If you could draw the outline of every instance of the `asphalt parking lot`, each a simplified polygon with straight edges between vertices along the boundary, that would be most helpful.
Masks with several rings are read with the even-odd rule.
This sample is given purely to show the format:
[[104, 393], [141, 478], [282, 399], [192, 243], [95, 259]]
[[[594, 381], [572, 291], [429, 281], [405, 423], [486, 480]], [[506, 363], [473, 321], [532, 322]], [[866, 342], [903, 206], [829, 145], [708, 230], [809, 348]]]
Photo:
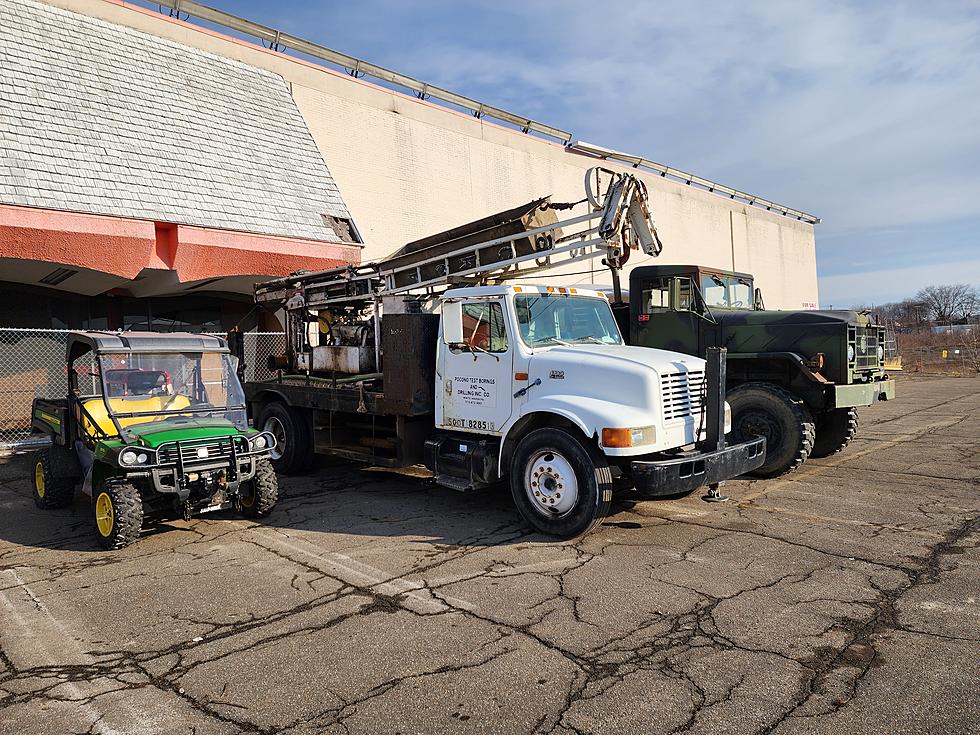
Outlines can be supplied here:
[[575, 543], [555, 543], [523, 527], [505, 494], [462, 495], [401, 476], [329, 465], [306, 477], [282, 479], [283, 497], [271, 519], [259, 524], [230, 515], [166, 524], [122, 552], [97, 551], [81, 500], [71, 509], [43, 513], [33, 506], [23, 460], [0, 468], [0, 733], [525, 733], [980, 733], [980, 379], [903, 378], [898, 401], [863, 411], [860, 438], [838, 457], [813, 461], [786, 479], [729, 483], [730, 504], [708, 505], [697, 494], [676, 500], [614, 503], [614, 513], [599, 530]]

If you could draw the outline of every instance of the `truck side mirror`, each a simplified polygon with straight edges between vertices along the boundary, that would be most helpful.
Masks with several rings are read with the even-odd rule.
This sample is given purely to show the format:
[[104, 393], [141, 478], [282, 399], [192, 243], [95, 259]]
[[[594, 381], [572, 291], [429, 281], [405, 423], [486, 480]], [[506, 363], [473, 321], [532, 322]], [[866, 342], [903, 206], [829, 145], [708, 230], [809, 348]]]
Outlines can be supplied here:
[[443, 341], [449, 345], [460, 344], [464, 343], [462, 320], [462, 303], [458, 301], [451, 301], [442, 303], [442, 323]]
[[760, 288], [756, 287], [754, 290], [754, 310], [765, 310], [762, 292]]

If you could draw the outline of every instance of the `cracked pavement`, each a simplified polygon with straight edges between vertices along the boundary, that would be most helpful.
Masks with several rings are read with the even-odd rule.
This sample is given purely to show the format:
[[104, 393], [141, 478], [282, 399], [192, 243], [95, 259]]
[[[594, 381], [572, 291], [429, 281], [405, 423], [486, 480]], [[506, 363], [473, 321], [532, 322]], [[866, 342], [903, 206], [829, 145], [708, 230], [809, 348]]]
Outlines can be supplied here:
[[901, 377], [898, 401], [862, 410], [859, 437], [842, 455], [810, 462], [789, 478], [728, 483], [729, 504], [705, 504], [699, 497], [637, 502], [619, 496], [605, 525], [574, 543], [555, 542], [530, 532], [513, 510], [506, 490], [462, 495], [410, 477], [327, 464], [306, 477], [282, 478], [282, 500], [272, 516], [259, 524], [227, 514], [164, 524], [119, 553], [96, 551], [85, 505], [44, 513], [33, 506], [23, 459], [0, 466], [0, 733], [521, 733], [980, 733], [980, 379]]

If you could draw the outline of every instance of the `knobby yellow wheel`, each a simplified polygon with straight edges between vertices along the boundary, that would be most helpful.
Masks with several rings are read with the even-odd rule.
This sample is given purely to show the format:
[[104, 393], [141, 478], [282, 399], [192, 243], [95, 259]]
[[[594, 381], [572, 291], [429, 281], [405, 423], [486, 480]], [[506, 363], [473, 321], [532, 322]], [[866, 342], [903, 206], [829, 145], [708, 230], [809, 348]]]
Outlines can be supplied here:
[[94, 494], [92, 506], [93, 518], [97, 540], [104, 549], [120, 549], [136, 541], [139, 537], [142, 528], [143, 514], [142, 500], [139, 491], [132, 483], [121, 477], [111, 477], [101, 481]]
[[242, 513], [248, 517], [262, 517], [271, 512], [278, 499], [278, 482], [272, 463], [267, 459], [257, 459], [255, 476], [248, 482], [243, 484], [239, 490], [239, 502]]
[[33, 472], [31, 476], [33, 480], [33, 498], [36, 506], [42, 509], [53, 509], [69, 506], [73, 499], [75, 487], [75, 478], [58, 476], [54, 469], [59, 467], [64, 471], [65, 458], [53, 453], [58, 452], [66, 453], [64, 449], [57, 447], [49, 447], [35, 452]]
[[108, 493], [103, 492], [98, 495], [96, 502], [95, 515], [97, 528], [102, 537], [109, 538], [112, 534], [114, 523], [114, 517], [112, 505], [112, 501]]
[[42, 462], [38, 461], [35, 466], [34, 480], [35, 482], [35, 489], [38, 497], [43, 499], [45, 496], [45, 477], [44, 466]]

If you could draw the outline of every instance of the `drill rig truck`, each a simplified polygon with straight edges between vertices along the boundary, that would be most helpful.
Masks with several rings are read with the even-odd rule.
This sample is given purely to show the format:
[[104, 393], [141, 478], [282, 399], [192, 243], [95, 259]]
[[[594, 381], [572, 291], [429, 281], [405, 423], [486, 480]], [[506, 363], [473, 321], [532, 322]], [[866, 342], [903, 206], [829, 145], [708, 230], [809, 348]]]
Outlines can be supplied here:
[[762, 437], [727, 444], [731, 413], [725, 401], [724, 349], [710, 350], [706, 359], [675, 352], [626, 345], [607, 299], [595, 290], [543, 285], [535, 279], [540, 273], [603, 258], [618, 283], [619, 265], [627, 247], [657, 256], [661, 249], [643, 183], [632, 175], [610, 173], [604, 192], [594, 191], [586, 175], [589, 212], [568, 217], [569, 205], [553, 204], [547, 198], [408, 245], [381, 262], [289, 276], [256, 286], [256, 303], [285, 313], [286, 351], [268, 358], [276, 378], [245, 384], [246, 397], [257, 427], [275, 437], [272, 459], [278, 471], [288, 473], [306, 470], [317, 452], [390, 468], [425, 464], [439, 485], [474, 492], [508, 480], [518, 512], [538, 531], [565, 539], [585, 533], [605, 517], [615, 488], [628, 487], [644, 497], [682, 494], [706, 485], [716, 493], [719, 483], [760, 467], [766, 456]]

